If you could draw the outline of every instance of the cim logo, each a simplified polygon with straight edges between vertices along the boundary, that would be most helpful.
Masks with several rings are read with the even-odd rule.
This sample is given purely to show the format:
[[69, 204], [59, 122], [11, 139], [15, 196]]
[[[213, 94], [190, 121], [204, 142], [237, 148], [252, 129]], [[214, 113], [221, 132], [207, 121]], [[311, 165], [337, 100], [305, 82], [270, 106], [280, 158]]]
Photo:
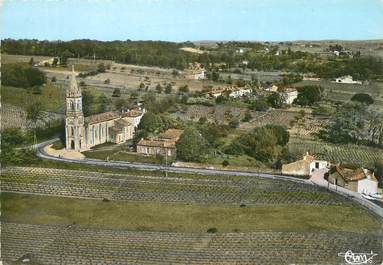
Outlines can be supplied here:
[[345, 262], [348, 264], [357, 265], [368, 264], [372, 264], [373, 262], [373, 258], [378, 255], [372, 251], [369, 252], [371, 253], [354, 253], [350, 250], [346, 251], [348, 252], [342, 253], [338, 253], [338, 256], [343, 257], [344, 257]]

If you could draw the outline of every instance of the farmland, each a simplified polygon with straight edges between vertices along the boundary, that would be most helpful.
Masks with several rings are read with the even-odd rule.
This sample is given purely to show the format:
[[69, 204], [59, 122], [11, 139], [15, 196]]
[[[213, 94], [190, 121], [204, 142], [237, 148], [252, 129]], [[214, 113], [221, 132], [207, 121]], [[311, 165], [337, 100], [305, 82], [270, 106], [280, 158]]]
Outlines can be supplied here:
[[334, 163], [342, 163], [359, 165], [360, 166], [373, 167], [374, 162], [383, 157], [383, 150], [378, 148], [373, 148], [365, 146], [351, 145], [353, 144], [345, 145], [338, 145], [317, 141], [292, 138], [288, 144], [289, 150], [294, 155], [299, 158], [308, 151], [313, 154], [320, 159], [328, 160]]
[[314, 81], [302, 81], [293, 85], [298, 87], [306, 85], [319, 85], [325, 88], [326, 100], [335, 101], [349, 101], [355, 93], [365, 93], [369, 94], [373, 97], [375, 101], [374, 106], [382, 111], [383, 111], [383, 82], [372, 82], [369, 84], [365, 84], [361, 85], [357, 84], [340, 84], [331, 82], [326, 80], [323, 80], [318, 82]]
[[[131, 175], [124, 173], [106, 173], [46, 168], [6, 168], [1, 175], [2, 224], [3, 259], [13, 261], [28, 253], [31, 261], [43, 264], [72, 264], [79, 261], [108, 264], [122, 264], [127, 261], [142, 264], [165, 263], [171, 261], [175, 264], [193, 264], [246, 262], [261, 261], [267, 265], [282, 263], [287, 260], [304, 264], [332, 264], [338, 260], [336, 253], [352, 246], [356, 251], [367, 246], [380, 254], [379, 244], [381, 237], [379, 220], [358, 206], [342, 197], [315, 186], [270, 179], [222, 176], [190, 176], [163, 178], [159, 176]], [[17, 195], [13, 192], [30, 193]]]

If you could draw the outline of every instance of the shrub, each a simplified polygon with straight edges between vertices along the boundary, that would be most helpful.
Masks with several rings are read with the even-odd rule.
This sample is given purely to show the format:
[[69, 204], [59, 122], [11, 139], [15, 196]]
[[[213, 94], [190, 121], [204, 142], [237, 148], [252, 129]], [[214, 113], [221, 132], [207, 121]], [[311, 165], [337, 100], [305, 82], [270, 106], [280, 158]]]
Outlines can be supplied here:
[[217, 228], [214, 227], [212, 228], [207, 229], [207, 233], [217, 233], [218, 232]]
[[222, 166], [225, 167], [227, 167], [229, 165], [229, 161], [225, 160], [222, 162]]
[[357, 93], [356, 95], [355, 93], [351, 99], [351, 101], [356, 101], [364, 104], [369, 105], [373, 104], [374, 102], [373, 98], [368, 94], [364, 93]]

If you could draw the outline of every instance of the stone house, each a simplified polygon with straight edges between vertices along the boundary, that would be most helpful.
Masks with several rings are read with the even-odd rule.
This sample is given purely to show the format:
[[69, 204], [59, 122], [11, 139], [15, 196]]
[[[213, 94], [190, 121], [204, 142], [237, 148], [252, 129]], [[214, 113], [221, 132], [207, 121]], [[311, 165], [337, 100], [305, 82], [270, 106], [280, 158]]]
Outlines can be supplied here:
[[282, 174], [286, 175], [303, 176], [308, 177], [306, 176], [311, 176], [314, 171], [326, 168], [330, 165], [327, 161], [319, 160], [315, 159], [315, 157], [306, 153], [303, 157], [303, 159], [287, 164], [282, 165]]
[[355, 192], [366, 194], [373, 194], [377, 193], [378, 187], [378, 182], [373, 172], [367, 169], [361, 168], [352, 169], [343, 167], [338, 165], [332, 167], [328, 173], [326, 173], [325, 178], [327, 178], [328, 182], [335, 185], [348, 189]]
[[148, 155], [160, 155], [170, 157], [176, 157], [176, 143], [180, 137], [184, 130], [172, 129], [168, 129], [168, 130], [160, 134], [156, 138], [152, 139], [142, 139], [138, 142], [137, 147], [137, 153]]

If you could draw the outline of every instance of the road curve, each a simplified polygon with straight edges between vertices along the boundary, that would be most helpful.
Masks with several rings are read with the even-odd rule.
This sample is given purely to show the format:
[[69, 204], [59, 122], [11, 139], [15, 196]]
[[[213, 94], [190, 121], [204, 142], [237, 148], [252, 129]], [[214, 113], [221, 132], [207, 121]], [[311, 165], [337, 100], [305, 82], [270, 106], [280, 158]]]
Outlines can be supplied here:
[[[63, 162], [100, 166], [118, 168], [129, 168], [152, 171], [164, 171], [176, 173], [192, 173], [206, 175], [220, 175], [260, 177], [271, 179], [275, 179], [307, 184], [308, 185], [315, 185], [327, 188], [323, 183], [317, 183], [307, 179], [300, 179], [289, 176], [258, 172], [235, 171], [229, 170], [208, 169], [202, 168], [191, 168], [183, 167], [165, 166], [153, 164], [139, 163], [134, 163], [122, 161], [107, 161], [96, 159], [91, 159], [87, 158], [79, 160], [52, 156], [43, 149], [48, 145], [58, 140], [57, 138], [40, 143], [34, 146], [37, 151], [37, 156], [44, 159], [48, 159]], [[331, 191], [352, 200], [376, 215], [383, 221], [383, 208], [372, 202], [364, 198], [358, 193], [339, 188], [337, 189], [328, 189]]]
[[94, 159], [86, 158], [79, 160], [53, 156], [47, 153], [44, 149], [46, 146], [58, 140], [57, 138], [36, 145], [35, 147], [37, 151], [37, 156], [44, 159], [48, 159], [63, 162], [82, 164], [101, 166], [119, 168], [129, 168], [152, 171], [158, 170], [159, 171], [164, 171], [176, 173], [192, 173], [208, 175], [250, 176], [284, 180], [313, 185], [313, 182], [307, 179], [294, 178], [290, 176], [266, 173], [258, 172], [237, 171], [227, 170], [212, 169], [198, 168], [178, 167], [172, 166], [166, 166], [154, 164], [144, 163], [134, 163], [123, 161], [106, 161], [98, 159]]

